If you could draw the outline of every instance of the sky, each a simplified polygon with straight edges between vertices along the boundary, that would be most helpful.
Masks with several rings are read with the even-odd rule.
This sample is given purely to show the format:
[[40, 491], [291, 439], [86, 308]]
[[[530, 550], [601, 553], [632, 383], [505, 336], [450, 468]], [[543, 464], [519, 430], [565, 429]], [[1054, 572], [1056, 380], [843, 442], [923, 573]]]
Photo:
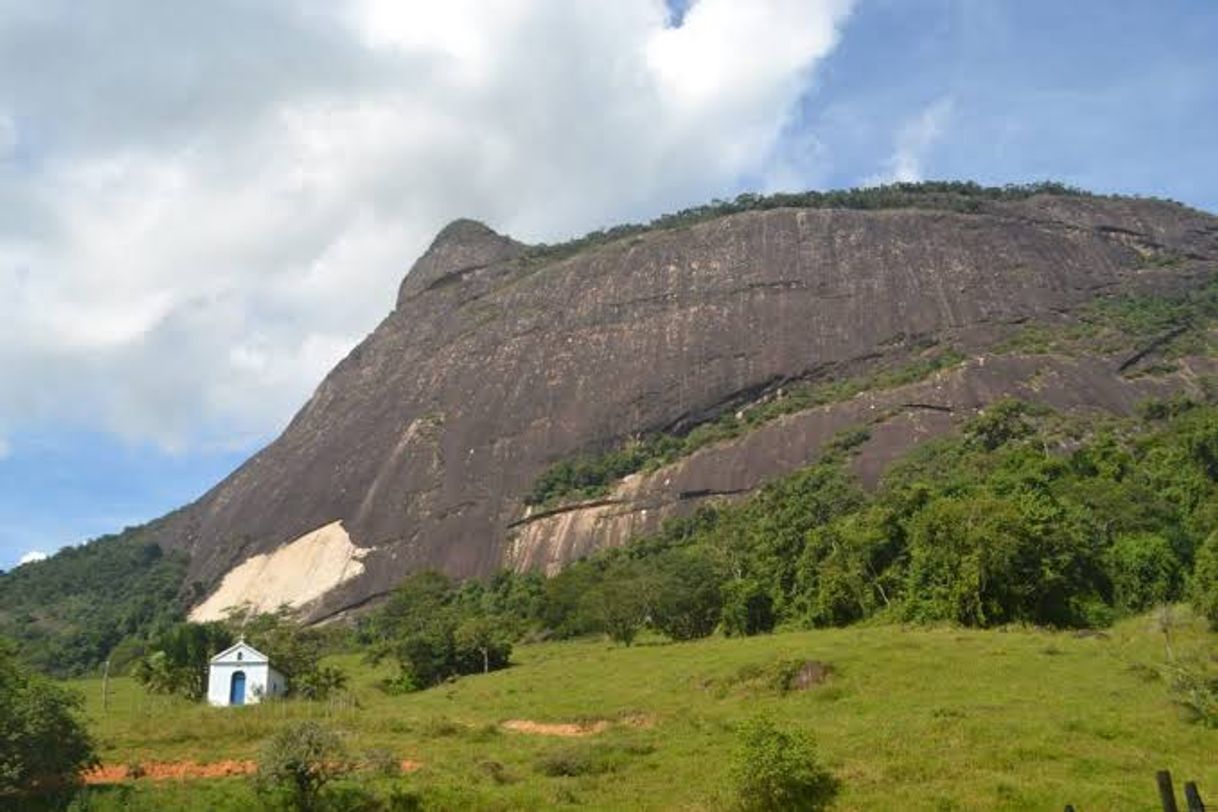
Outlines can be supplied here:
[[278, 433], [330, 369], [390, 311], [401, 277], [446, 221], [471, 216], [524, 241], [551, 241], [747, 191], [824, 189], [923, 179], [964, 179], [993, 184], [1054, 179], [1096, 191], [1160, 196], [1218, 213], [1218, 4], [1208, 0], [647, 0], [267, 0], [96, 0], [0, 0], [0, 569], [151, 519], [196, 498]]

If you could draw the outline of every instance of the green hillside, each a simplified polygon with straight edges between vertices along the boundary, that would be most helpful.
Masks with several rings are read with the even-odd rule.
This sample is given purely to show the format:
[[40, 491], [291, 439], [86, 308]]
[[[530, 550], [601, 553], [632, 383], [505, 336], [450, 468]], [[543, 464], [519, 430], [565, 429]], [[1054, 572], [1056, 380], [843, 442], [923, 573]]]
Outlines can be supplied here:
[[[335, 659], [354, 676], [348, 697], [328, 703], [289, 702], [241, 709], [213, 709], [172, 698], [148, 696], [128, 678], [113, 681], [108, 711], [102, 709], [100, 680], [79, 681], [106, 763], [118, 765], [182, 759], [204, 762], [253, 758], [268, 735], [294, 719], [314, 717], [345, 732], [354, 751], [382, 748], [422, 766], [404, 777], [366, 780], [385, 794], [395, 785], [419, 793], [427, 809], [529, 809], [574, 806], [592, 809], [721, 809], [730, 803], [729, 767], [738, 723], [761, 711], [814, 734], [821, 758], [843, 783], [836, 809], [968, 810], [1061, 809], [1068, 801], [1081, 810], [1157, 810], [1153, 772], [1166, 767], [1218, 798], [1218, 731], [1188, 721], [1172, 700], [1164, 677], [1165, 639], [1153, 617], [1127, 619], [1106, 633], [1071, 633], [1022, 628], [973, 630], [945, 627], [866, 626], [676, 644], [649, 639], [629, 648], [595, 640], [519, 646], [511, 669], [404, 696], [388, 696], [377, 685], [391, 670], [370, 669], [355, 655]], [[95, 809], [208, 809], [247, 808], [254, 800], [246, 778], [160, 783], [145, 779], [92, 793]], [[1172, 649], [1179, 659], [1214, 647], [1214, 637], [1184, 609], [1170, 625]], [[780, 691], [774, 679], [786, 663], [816, 660], [832, 667], [827, 681], [803, 691]], [[502, 724], [515, 719], [543, 723], [609, 723], [603, 730], [577, 739], [512, 732]], [[555, 769], [582, 774], [551, 776]]]
[[186, 572], [186, 555], [165, 552], [147, 538], [151, 524], [64, 549], [45, 561], [25, 565], [0, 575], [0, 636], [15, 641], [23, 658], [40, 670], [58, 676], [79, 675], [90, 671], [110, 657], [121, 667], [142, 651], [143, 640], [151, 631], [184, 617], [178, 594]]

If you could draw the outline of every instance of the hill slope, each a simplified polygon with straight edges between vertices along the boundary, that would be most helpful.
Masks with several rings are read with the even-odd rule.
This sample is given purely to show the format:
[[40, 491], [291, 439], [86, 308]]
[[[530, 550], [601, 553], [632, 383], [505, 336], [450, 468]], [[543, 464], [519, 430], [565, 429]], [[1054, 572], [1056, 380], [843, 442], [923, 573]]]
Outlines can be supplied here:
[[[439, 690], [389, 697], [376, 684], [389, 673], [371, 669], [353, 655], [336, 661], [351, 672], [354, 701], [339, 704], [285, 703], [250, 707], [238, 713], [147, 694], [129, 678], [112, 679], [109, 709], [102, 710], [100, 680], [76, 683], [85, 692], [107, 766], [186, 760], [206, 763], [254, 758], [264, 741], [290, 720], [314, 717], [347, 733], [356, 753], [377, 747], [422, 766], [407, 777], [382, 782], [420, 792], [427, 809], [531, 809], [574, 806], [597, 809], [725, 809], [731, 802], [730, 768], [736, 724], [761, 711], [815, 734], [819, 755], [842, 781], [840, 810], [1037, 810], [1063, 808], [1140, 810], [1157, 808], [1154, 772], [1166, 768], [1180, 781], [1196, 780], [1206, 801], [1218, 794], [1217, 731], [1186, 722], [1171, 702], [1163, 672], [1163, 636], [1142, 616], [1102, 634], [1081, 635], [1015, 628], [993, 631], [941, 628], [861, 627], [660, 645], [654, 641], [628, 648], [587, 641], [521, 646], [510, 670], [462, 679]], [[239, 778], [211, 782], [137, 781], [122, 799], [132, 809], [241, 809], [254, 804], [249, 782]], [[829, 681], [805, 691], [780, 692], [772, 682], [783, 663], [809, 659], [832, 664]], [[579, 738], [529, 735], [502, 724], [513, 719], [574, 726], [606, 720], [603, 731]], [[1175, 644], [1181, 654], [1208, 641], [1200, 627], [1178, 614]], [[591, 764], [576, 775], [546, 775], [552, 763]]]

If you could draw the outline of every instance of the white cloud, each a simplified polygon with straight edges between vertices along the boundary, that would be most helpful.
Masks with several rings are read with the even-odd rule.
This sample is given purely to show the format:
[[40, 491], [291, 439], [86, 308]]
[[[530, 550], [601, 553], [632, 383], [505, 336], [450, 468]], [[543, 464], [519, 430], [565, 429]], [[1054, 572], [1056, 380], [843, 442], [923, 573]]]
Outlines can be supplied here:
[[945, 132], [954, 111], [954, 99], [947, 97], [936, 101], [926, 107], [917, 115], [903, 124], [895, 138], [894, 151], [887, 161], [884, 172], [866, 179], [866, 185], [876, 185], [892, 182], [910, 182], [923, 180], [924, 164], [927, 154]]
[[83, 4], [61, 0], [0, 2], [0, 148], [20, 146], [20, 159], [0, 166], [0, 433], [29, 423], [75, 423], [165, 445], [248, 441], [281, 426], [326, 371], [390, 309], [401, 274], [445, 220], [471, 215], [523, 239], [550, 239], [726, 194], [741, 177], [763, 174], [792, 108], [808, 88], [814, 67], [835, 45], [852, 0], [701, 0], [688, 9], [681, 28], [668, 28], [663, 0], [574, 3], [563, 0], [456, 0], [442, 4], [388, 0], [302, 0], [293, 6], [232, 1]]
[[49, 557], [47, 553], [36, 550], [31, 550], [23, 554], [18, 561], [18, 566], [44, 560]]

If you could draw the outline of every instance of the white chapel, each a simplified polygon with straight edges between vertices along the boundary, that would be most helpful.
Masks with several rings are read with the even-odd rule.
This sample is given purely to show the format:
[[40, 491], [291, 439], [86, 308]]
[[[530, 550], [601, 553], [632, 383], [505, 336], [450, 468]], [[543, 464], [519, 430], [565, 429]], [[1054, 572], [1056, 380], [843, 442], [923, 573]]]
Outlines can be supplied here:
[[268, 657], [242, 640], [211, 658], [209, 666], [207, 698], [211, 706], [238, 706], [257, 703], [267, 698], [281, 696], [286, 692], [287, 682], [283, 675], [272, 667]]

